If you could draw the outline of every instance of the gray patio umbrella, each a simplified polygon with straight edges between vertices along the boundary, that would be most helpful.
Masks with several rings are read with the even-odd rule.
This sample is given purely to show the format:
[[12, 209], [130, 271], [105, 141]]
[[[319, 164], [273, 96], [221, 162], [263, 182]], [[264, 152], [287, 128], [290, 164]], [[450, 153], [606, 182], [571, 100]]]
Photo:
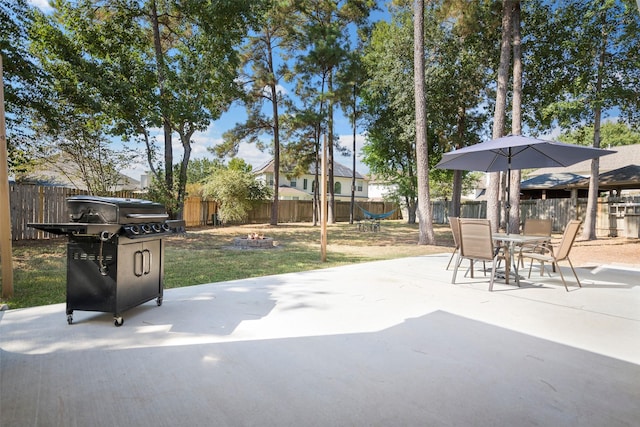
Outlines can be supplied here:
[[[504, 137], [491, 140], [445, 153], [435, 168], [446, 169], [493, 172], [502, 171], [509, 173], [507, 181], [507, 194], [509, 194], [510, 186], [510, 170], [549, 167], [565, 167], [581, 161], [592, 159], [616, 152], [611, 150], [606, 150], [540, 139], [518, 135], [509, 135]], [[507, 231], [510, 205], [508, 196], [506, 197]]]

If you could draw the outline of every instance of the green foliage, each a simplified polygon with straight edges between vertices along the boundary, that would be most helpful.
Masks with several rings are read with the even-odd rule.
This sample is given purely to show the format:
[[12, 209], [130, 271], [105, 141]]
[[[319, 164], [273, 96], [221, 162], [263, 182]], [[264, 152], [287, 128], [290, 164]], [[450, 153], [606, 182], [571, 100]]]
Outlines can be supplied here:
[[[640, 144], [640, 133], [631, 129], [628, 125], [621, 123], [607, 122], [602, 125], [600, 129], [600, 143], [601, 147], [614, 147], [624, 145], [629, 145]], [[577, 128], [566, 131], [559, 136], [558, 140], [569, 143], [588, 146], [592, 145], [594, 138], [594, 126], [582, 126]]]
[[250, 170], [240, 164], [240, 162], [236, 162], [232, 167], [223, 167], [217, 168], [211, 176], [207, 179], [203, 189], [203, 195], [219, 203], [219, 218], [224, 222], [232, 222], [244, 220], [256, 202], [268, 199], [271, 195], [270, 189], [262, 182], [257, 180]]
[[596, 110], [609, 111], [618, 107], [621, 113], [620, 119], [632, 124], [637, 123], [640, 112], [637, 95], [639, 63], [637, 46], [640, 42], [640, 16], [636, 4], [630, 0], [608, 1], [594, 0], [586, 1], [572, 0], [558, 3], [538, 2], [523, 2], [525, 38], [523, 44], [525, 78], [523, 105], [530, 106], [523, 110], [528, 125], [534, 129], [544, 131], [556, 124], [566, 129], [585, 124], [593, 125]]
[[[70, 111], [97, 119], [104, 132], [144, 143], [149, 167], [157, 183], [156, 190], [168, 192], [161, 197], [166, 200], [175, 199], [178, 207], [172, 214], [179, 212], [184, 198], [193, 133], [204, 130], [226, 110], [239, 93], [236, 82], [238, 61], [236, 48], [251, 26], [255, 24], [266, 1], [238, 2], [215, 0], [205, 3], [196, 0], [151, 2], [137, 0], [104, 2], [85, 0], [74, 2], [61, 0], [54, 3], [54, 13], [49, 17], [42, 16], [33, 33], [34, 53], [38, 53], [44, 67], [55, 79], [55, 94], [64, 108], [57, 108], [63, 117]], [[174, 184], [173, 133], [178, 134], [183, 150], [183, 157], [177, 162], [180, 167]], [[164, 130], [164, 157], [158, 158], [159, 151], [149, 129], [161, 126]], [[59, 120], [47, 120], [49, 130], [60, 124]]]
[[18, 173], [25, 172], [29, 169], [31, 159], [26, 146], [31, 137], [30, 126], [30, 117], [33, 112], [39, 112], [45, 114], [51, 111], [46, 102], [47, 96], [46, 78], [39, 67], [36, 60], [29, 52], [29, 39], [28, 35], [34, 19], [34, 11], [30, 8], [25, 0], [11, 0], [2, 2], [0, 9], [0, 54], [2, 58], [6, 128], [9, 167], [11, 172]]
[[[452, 200], [453, 194], [453, 189], [451, 185], [453, 172], [452, 170], [432, 169], [429, 176], [430, 182], [430, 190], [432, 199], [439, 200]], [[472, 193], [475, 188], [477, 188], [484, 178], [484, 174], [480, 172], [463, 172], [461, 195]]]
[[[213, 174], [216, 169], [222, 166], [222, 162], [218, 159], [213, 160], [205, 158], [201, 158], [197, 159], [192, 159], [189, 163], [187, 174], [187, 184], [203, 183]], [[174, 171], [178, 172], [177, 165]]]
[[170, 189], [166, 188], [166, 184], [165, 180], [159, 178], [155, 175], [152, 174], [148, 189], [148, 198], [153, 201], [163, 204], [168, 212], [172, 212], [174, 213], [179, 212], [180, 206], [173, 194], [175, 194], [175, 188]]
[[239, 158], [232, 158], [229, 162], [227, 167], [231, 170], [236, 170], [245, 173], [250, 174], [252, 171], [252, 166], [249, 164], [243, 159]]
[[[427, 59], [426, 77], [429, 154], [430, 169], [439, 161], [442, 152], [481, 140], [487, 117], [482, 104], [487, 102], [489, 84], [496, 61], [495, 54], [492, 50], [496, 43], [487, 32], [481, 32], [479, 28], [494, 28], [499, 25], [494, 5], [487, 3], [465, 4], [465, 9], [456, 11], [450, 3], [445, 2], [439, 7], [428, 7], [425, 13], [425, 44]], [[394, 8], [391, 23], [380, 22], [375, 25], [363, 59], [364, 66], [368, 78], [364, 84], [362, 98], [365, 106], [367, 126], [367, 142], [363, 149], [365, 162], [374, 176], [393, 182], [398, 186], [401, 195], [411, 200], [417, 197], [415, 146], [415, 117], [413, 88], [413, 40], [412, 13], [410, 7]], [[452, 174], [431, 169], [430, 173], [430, 190], [434, 197], [450, 196]]]

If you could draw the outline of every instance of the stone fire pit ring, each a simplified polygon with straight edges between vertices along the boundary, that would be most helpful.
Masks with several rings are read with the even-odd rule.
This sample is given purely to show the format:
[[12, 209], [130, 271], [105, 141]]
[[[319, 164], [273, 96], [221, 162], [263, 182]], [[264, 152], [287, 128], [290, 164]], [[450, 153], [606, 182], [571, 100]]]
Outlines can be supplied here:
[[269, 237], [258, 238], [236, 237], [233, 241], [233, 246], [243, 249], [265, 249], [274, 247], [274, 242], [273, 238]]

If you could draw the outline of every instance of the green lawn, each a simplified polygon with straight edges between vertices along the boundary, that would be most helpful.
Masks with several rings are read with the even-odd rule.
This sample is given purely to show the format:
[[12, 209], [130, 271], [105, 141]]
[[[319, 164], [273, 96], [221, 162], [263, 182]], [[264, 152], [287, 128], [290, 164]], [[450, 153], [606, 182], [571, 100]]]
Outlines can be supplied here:
[[[453, 243], [448, 226], [435, 226], [437, 246], [418, 246], [418, 226], [399, 221], [383, 221], [380, 232], [358, 232], [353, 224], [341, 223], [328, 226], [327, 262], [320, 261], [320, 228], [305, 223], [283, 224], [277, 226], [261, 225], [248, 225], [233, 227], [206, 228], [190, 230], [184, 235], [165, 238], [165, 289], [254, 277], [310, 270], [369, 261], [444, 252], [450, 252]], [[10, 309], [66, 302], [66, 237], [49, 241], [24, 241], [14, 242], [14, 297], [7, 302]], [[275, 239], [276, 247], [269, 249], [251, 249], [243, 250], [232, 248], [233, 238], [245, 236], [253, 231]]]

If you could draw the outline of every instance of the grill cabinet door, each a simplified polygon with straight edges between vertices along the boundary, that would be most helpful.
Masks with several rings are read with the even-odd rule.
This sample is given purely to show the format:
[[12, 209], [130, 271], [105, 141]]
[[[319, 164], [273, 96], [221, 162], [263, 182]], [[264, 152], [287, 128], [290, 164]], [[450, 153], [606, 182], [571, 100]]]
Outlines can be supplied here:
[[118, 271], [118, 288], [117, 303], [120, 311], [162, 296], [162, 243], [160, 239], [141, 241], [134, 240], [120, 246], [118, 253], [120, 264]]

